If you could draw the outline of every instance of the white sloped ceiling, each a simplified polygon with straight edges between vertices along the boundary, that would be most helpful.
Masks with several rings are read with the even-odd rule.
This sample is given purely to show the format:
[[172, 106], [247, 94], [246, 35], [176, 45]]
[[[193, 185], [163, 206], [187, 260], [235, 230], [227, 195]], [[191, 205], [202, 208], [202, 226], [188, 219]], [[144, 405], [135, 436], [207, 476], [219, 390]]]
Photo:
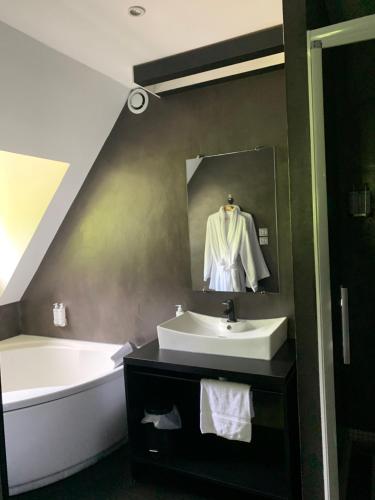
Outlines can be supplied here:
[[1, 89], [0, 96], [0, 150], [69, 163], [69, 168], [10, 280], [0, 298], [0, 305], [19, 301], [39, 266], [47, 250], [113, 126], [127, 98], [128, 89], [119, 83], [57, 52], [0, 22]]

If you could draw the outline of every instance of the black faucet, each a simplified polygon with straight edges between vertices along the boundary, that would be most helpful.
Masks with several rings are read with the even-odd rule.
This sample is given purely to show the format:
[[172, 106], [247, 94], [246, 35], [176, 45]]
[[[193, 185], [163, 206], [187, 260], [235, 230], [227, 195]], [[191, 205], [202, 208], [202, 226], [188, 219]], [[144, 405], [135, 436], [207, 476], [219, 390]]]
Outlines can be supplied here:
[[227, 316], [227, 322], [237, 322], [236, 316], [235, 313], [234, 303], [232, 299], [229, 299], [221, 303], [226, 306], [226, 308], [223, 313], [223, 314]]

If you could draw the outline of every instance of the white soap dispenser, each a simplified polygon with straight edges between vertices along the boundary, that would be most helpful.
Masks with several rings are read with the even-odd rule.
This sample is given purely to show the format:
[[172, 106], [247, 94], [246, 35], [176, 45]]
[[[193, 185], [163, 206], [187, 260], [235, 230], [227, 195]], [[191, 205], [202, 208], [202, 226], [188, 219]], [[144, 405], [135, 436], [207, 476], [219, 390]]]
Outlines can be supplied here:
[[180, 316], [180, 315], [184, 314], [184, 312], [182, 308], [182, 305], [176, 305], [176, 317]]
[[67, 323], [66, 316], [66, 312], [65, 305], [62, 303], [60, 303], [58, 309], [58, 319], [59, 325], [57, 326], [64, 327], [65, 327]]
[[59, 321], [58, 317], [59, 313], [59, 305], [58, 303], [54, 303], [53, 306], [53, 321], [55, 326], [59, 326]]
[[64, 327], [67, 325], [66, 312], [65, 307], [63, 303], [55, 303], [53, 309], [53, 315], [54, 325], [58, 327]]

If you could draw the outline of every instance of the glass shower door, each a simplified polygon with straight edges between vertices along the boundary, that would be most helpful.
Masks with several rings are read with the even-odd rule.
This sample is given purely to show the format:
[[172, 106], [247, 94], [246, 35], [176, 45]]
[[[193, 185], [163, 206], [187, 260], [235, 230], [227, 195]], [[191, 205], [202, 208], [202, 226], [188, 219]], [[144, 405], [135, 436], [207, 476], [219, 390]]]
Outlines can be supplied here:
[[375, 52], [375, 40], [326, 49], [323, 54], [323, 79], [324, 91], [328, 222], [331, 284], [332, 329], [334, 360], [337, 434], [340, 492], [340, 500], [372, 500], [375, 496], [375, 221], [373, 208], [375, 191], [375, 76], [374, 72]]

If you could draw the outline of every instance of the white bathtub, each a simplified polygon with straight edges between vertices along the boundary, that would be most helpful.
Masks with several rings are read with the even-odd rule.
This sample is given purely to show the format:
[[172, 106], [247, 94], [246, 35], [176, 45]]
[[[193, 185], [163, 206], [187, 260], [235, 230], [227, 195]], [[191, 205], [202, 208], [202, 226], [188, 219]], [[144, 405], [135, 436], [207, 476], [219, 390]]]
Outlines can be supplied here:
[[96, 343], [25, 335], [21, 335], [0, 342], [0, 358], [4, 411], [4, 419], [9, 488], [12, 495], [40, 487], [68, 476], [92, 464], [124, 442], [127, 436], [124, 381], [122, 367], [115, 369], [110, 356], [122, 346], [111, 344]]

